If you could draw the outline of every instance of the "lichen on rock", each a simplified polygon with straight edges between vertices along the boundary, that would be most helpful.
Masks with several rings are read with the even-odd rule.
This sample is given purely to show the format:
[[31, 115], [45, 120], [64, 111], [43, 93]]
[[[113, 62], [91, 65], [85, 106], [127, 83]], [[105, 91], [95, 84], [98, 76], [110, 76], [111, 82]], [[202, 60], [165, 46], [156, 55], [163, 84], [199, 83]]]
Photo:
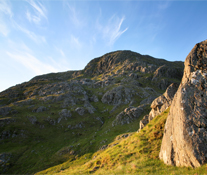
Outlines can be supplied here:
[[180, 85], [174, 97], [168, 117], [165, 125], [165, 129], [160, 152], [159, 156], [167, 165], [184, 166], [199, 167], [207, 161], [207, 95], [207, 91], [206, 93], [207, 85], [207, 56], [207, 40], [200, 43], [196, 44], [187, 57], [185, 61], [185, 65], [184, 74]]

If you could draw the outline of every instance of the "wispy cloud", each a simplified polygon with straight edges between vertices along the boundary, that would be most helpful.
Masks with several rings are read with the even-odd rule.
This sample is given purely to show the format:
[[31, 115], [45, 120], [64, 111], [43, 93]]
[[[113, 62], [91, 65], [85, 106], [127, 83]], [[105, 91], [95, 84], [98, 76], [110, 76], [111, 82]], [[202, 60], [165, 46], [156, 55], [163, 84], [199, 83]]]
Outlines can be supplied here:
[[9, 18], [12, 18], [13, 14], [11, 8], [11, 6], [9, 2], [10, 1], [2, 0], [0, 2], [0, 33], [4, 35], [2, 36], [5, 36], [6, 37], [10, 31], [5, 19], [6, 16], [6, 19], [9, 15]]
[[6, 24], [3, 20], [3, 18], [2, 20], [0, 16], [0, 33], [4, 35], [6, 37], [10, 31]]
[[43, 18], [47, 20], [48, 20], [47, 15], [47, 10], [43, 4], [42, 4], [38, 1], [31, 0], [27, 0], [28, 3], [32, 6], [34, 10], [34, 14], [30, 14], [32, 13], [28, 10], [26, 11], [26, 15], [27, 19], [31, 22], [35, 22], [33, 23], [39, 24], [40, 22]]
[[103, 37], [107, 42], [109, 46], [113, 45], [116, 41], [122, 34], [128, 30], [128, 27], [122, 30], [121, 28], [122, 24], [125, 19], [125, 17], [119, 18], [118, 16], [114, 15], [108, 20], [108, 21], [106, 25], [102, 26], [101, 24], [98, 24], [99, 31], [100, 29], [103, 35]]
[[46, 41], [46, 40], [44, 36], [36, 35], [34, 32], [30, 31], [27, 29], [21, 26], [16, 23], [15, 24], [17, 29], [18, 29], [24, 33], [31, 39], [37, 43], [47, 42]]
[[73, 47], [77, 49], [81, 49], [82, 45], [80, 41], [79, 42], [79, 38], [78, 38], [73, 35], [71, 35], [70, 41], [71, 47]]
[[60, 53], [62, 57], [65, 57], [65, 54], [62, 49], [59, 48], [55, 46], [55, 49]]
[[10, 16], [11, 18], [13, 16], [12, 9], [11, 11], [11, 6], [8, 0], [1, 0], [0, 3], [0, 12]]
[[70, 10], [68, 10], [69, 14], [69, 17], [71, 21], [73, 24], [74, 25], [77, 27], [82, 27], [85, 23], [85, 19], [84, 21], [85, 16], [81, 14], [81, 11], [76, 8], [77, 7], [71, 5], [67, 2], [63, 1], [64, 2], [64, 6]]
[[12, 58], [23, 65], [25, 67], [34, 73], [40, 75], [38, 74], [43, 74], [49, 72], [58, 72], [58, 70], [52, 66], [48, 64], [46, 64], [37, 59], [36, 57], [27, 52], [16, 52], [14, 53], [10, 52], [6, 52], [9, 57]]

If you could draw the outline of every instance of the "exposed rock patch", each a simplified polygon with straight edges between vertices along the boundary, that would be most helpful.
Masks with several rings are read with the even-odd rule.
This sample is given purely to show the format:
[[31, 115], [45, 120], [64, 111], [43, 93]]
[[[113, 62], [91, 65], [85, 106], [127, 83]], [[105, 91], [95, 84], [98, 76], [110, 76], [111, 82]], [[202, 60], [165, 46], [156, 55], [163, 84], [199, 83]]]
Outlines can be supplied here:
[[117, 125], [121, 125], [128, 124], [132, 122], [136, 119], [139, 118], [143, 111], [144, 106], [141, 106], [137, 107], [131, 107], [127, 108], [116, 116], [116, 118], [112, 123], [112, 125], [113, 127]]
[[[175, 83], [172, 83], [166, 90], [164, 94], [158, 97], [152, 102], [151, 107], [152, 108], [149, 114], [150, 115], [145, 115], [141, 121], [140, 120], [140, 124], [139, 131], [145, 127], [149, 122], [151, 120], [158, 115], [165, 111], [171, 104], [174, 96], [178, 88], [179, 84]], [[148, 101], [146, 98], [143, 102]], [[150, 99], [153, 97], [149, 97]]]
[[203, 41], [202, 43], [196, 44], [187, 57], [185, 61], [185, 65], [184, 74], [180, 85], [174, 97], [166, 123], [165, 128], [161, 149], [159, 156], [167, 165], [185, 166], [198, 167], [207, 161], [207, 95], [206, 91], [207, 87], [207, 45], [207, 41]]

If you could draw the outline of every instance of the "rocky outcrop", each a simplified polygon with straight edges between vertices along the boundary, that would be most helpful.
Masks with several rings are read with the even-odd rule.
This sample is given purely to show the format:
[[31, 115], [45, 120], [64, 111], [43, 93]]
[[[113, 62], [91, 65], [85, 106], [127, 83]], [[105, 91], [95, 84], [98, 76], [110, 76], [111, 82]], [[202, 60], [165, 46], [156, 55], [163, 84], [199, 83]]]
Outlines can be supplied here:
[[69, 111], [71, 110], [63, 109], [59, 112], [60, 117], [58, 118], [57, 123], [60, 123], [61, 120], [64, 119], [66, 120], [72, 116], [71, 112]]
[[11, 110], [11, 107], [1, 107], [0, 110], [0, 115], [5, 116], [9, 114]]
[[101, 100], [103, 103], [115, 105], [123, 103], [126, 104], [130, 102], [133, 96], [134, 93], [135, 95], [135, 91], [130, 89], [131, 88], [127, 88], [123, 86], [119, 86], [114, 88], [113, 89], [106, 92], [103, 96]]
[[[179, 84], [175, 83], [172, 83], [166, 90], [164, 94], [158, 97], [152, 102], [151, 107], [152, 108], [149, 114], [150, 115], [145, 115], [141, 121], [140, 120], [140, 124], [139, 131], [145, 127], [149, 122], [151, 120], [158, 115], [165, 111], [171, 104], [174, 96], [178, 88]], [[150, 98], [152, 98], [151, 96]]]
[[179, 84], [175, 83], [173, 83], [166, 89], [165, 93], [154, 100], [151, 105], [152, 110], [150, 111], [149, 116], [149, 121], [153, 119], [156, 116], [160, 114], [166, 110], [171, 104], [174, 96], [178, 88]]
[[185, 61], [185, 65], [184, 74], [180, 85], [174, 97], [168, 117], [165, 126], [164, 134], [162, 142], [161, 149], [159, 156], [164, 162], [165, 164], [179, 166], [185, 166], [198, 167], [207, 161], [207, 95], [207, 91], [206, 93], [207, 85], [207, 40], [197, 44], [196, 44], [187, 57]]
[[128, 124], [132, 122], [136, 119], [138, 119], [144, 110], [144, 105], [142, 105], [138, 107], [131, 107], [127, 108], [116, 116], [116, 118], [112, 123], [112, 125], [113, 127], [117, 125], [121, 125]]

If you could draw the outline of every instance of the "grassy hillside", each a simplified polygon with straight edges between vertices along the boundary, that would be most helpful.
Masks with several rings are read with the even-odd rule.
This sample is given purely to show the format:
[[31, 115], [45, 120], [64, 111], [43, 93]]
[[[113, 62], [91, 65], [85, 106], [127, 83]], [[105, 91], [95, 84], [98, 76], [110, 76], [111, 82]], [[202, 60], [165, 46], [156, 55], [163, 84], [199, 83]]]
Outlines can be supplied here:
[[119, 135], [113, 142], [111, 142], [105, 150], [101, 150], [94, 153], [89, 153], [75, 159], [73, 161], [69, 160], [59, 165], [50, 168], [35, 174], [92, 174], [90, 173], [97, 174], [206, 174], [207, 170], [207, 166], [206, 164], [201, 167], [196, 169], [179, 167], [168, 166], [158, 159], [164, 127], [165, 122], [169, 111], [169, 107], [165, 112], [159, 115], [152, 120], [145, 128], [138, 133], [136, 132], [132, 132]]
[[[113, 142], [116, 137], [126, 138], [126, 134], [122, 137], [117, 135], [125, 133], [129, 133], [135, 137], [133, 133], [139, 129], [139, 122], [150, 110], [150, 105], [153, 100], [164, 92], [165, 88], [173, 82], [179, 82], [181, 78], [176, 76], [182, 74], [183, 62], [170, 62], [128, 51], [117, 51], [93, 60], [81, 71], [71, 71], [60, 73], [54, 73], [38, 76], [29, 81], [10, 88], [0, 93], [0, 173], [15, 174], [32, 174], [65, 162], [80, 166], [78, 162], [83, 163], [100, 154], [107, 148], [107, 150], [113, 149]], [[107, 158], [106, 163], [113, 164], [126, 158], [117, 158], [115, 162]], [[95, 162], [85, 171], [83, 168], [83, 172], [91, 171], [97, 166]], [[123, 139], [116, 140], [117, 143]]]

